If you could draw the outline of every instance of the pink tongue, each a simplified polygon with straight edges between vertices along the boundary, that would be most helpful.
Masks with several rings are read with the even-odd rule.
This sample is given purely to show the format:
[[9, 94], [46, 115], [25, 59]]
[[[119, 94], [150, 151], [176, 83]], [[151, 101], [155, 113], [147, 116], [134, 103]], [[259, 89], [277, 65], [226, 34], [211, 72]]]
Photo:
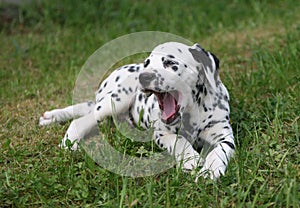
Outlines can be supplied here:
[[174, 98], [171, 94], [167, 93], [167, 95], [166, 93], [163, 99], [163, 107], [162, 118], [165, 120], [169, 119], [172, 116], [176, 113], [176, 103]]

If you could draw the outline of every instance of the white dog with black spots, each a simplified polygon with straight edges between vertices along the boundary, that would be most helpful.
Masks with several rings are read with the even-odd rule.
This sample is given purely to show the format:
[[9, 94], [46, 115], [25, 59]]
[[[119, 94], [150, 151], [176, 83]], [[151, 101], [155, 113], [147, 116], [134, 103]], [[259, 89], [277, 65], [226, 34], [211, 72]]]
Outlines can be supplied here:
[[117, 114], [127, 113], [128, 117], [132, 123], [137, 124], [141, 127], [146, 129], [150, 127], [154, 128], [153, 140], [159, 147], [168, 151], [185, 170], [191, 170], [200, 166], [199, 176], [208, 177], [212, 179], [217, 179], [224, 174], [229, 161], [235, 150], [234, 138], [230, 122], [229, 95], [227, 90], [221, 81], [218, 73], [219, 61], [215, 55], [205, 50], [198, 43], [191, 46], [175, 42], [168, 42], [157, 46], [143, 63], [127, 65], [119, 68], [112, 72], [101, 84], [96, 96], [95, 102], [87, 102], [63, 108], [45, 112], [39, 120], [39, 125], [43, 126], [53, 123], [60, 123], [70, 119], [74, 119], [71, 123], [60, 146], [66, 149], [68, 139], [73, 145], [71, 149], [76, 150], [80, 140], [96, 133], [99, 123], [107, 117], [112, 116], [113, 112]]

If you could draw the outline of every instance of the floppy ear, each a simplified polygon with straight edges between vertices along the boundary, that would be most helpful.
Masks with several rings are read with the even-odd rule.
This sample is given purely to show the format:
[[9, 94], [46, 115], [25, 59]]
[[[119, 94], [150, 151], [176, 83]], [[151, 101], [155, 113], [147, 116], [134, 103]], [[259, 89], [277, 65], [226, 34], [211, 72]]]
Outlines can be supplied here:
[[213, 54], [209, 52], [204, 49], [198, 44], [194, 44], [189, 50], [193, 57], [196, 62], [197, 67], [199, 71], [199, 75], [204, 74], [204, 79], [205, 77], [204, 83], [207, 87], [211, 89], [215, 92], [219, 91], [218, 90], [217, 86], [218, 86], [220, 81], [219, 80], [218, 70], [219, 66], [219, 59]]
[[220, 69], [219, 68], [219, 59], [212, 53], [210, 53], [212, 56], [214, 60], [216, 66], [216, 70]]

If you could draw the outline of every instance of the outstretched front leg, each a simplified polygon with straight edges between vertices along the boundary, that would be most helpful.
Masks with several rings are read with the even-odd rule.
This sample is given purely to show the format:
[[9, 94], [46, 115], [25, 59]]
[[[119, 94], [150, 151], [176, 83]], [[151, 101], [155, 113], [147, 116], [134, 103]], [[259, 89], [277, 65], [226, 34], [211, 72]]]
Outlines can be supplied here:
[[97, 126], [105, 117], [112, 116], [114, 113], [119, 114], [128, 111], [135, 96], [138, 84], [138, 78], [139, 70], [142, 69], [142, 65], [132, 64], [120, 68], [116, 70], [102, 82], [99, 89], [96, 94], [96, 104], [92, 103], [81, 104], [65, 108], [66, 109], [59, 109], [47, 112], [40, 118], [40, 125], [46, 125], [57, 122], [62, 122], [73, 118], [80, 117], [72, 121], [60, 145], [62, 148], [66, 148], [69, 142], [74, 145], [70, 146], [72, 150], [76, 150], [80, 140], [96, 134], [98, 130]]
[[97, 125], [105, 118], [113, 115], [118, 115], [125, 112], [129, 112], [129, 109], [135, 96], [135, 93], [120, 93], [119, 88], [115, 88], [107, 92], [98, 95], [98, 102], [94, 106], [92, 111], [86, 115], [72, 121], [61, 143], [61, 147], [66, 148], [68, 142], [72, 144], [71, 150], [77, 150], [78, 142], [82, 139], [87, 138], [95, 135], [98, 131]]

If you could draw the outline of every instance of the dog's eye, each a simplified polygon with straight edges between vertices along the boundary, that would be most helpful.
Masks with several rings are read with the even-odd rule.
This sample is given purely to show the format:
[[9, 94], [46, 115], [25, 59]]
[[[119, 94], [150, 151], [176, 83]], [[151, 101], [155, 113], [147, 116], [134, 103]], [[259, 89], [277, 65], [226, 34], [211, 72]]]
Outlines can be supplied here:
[[178, 62], [171, 60], [164, 60], [163, 63], [164, 68], [169, 67], [173, 65], [178, 64]]

